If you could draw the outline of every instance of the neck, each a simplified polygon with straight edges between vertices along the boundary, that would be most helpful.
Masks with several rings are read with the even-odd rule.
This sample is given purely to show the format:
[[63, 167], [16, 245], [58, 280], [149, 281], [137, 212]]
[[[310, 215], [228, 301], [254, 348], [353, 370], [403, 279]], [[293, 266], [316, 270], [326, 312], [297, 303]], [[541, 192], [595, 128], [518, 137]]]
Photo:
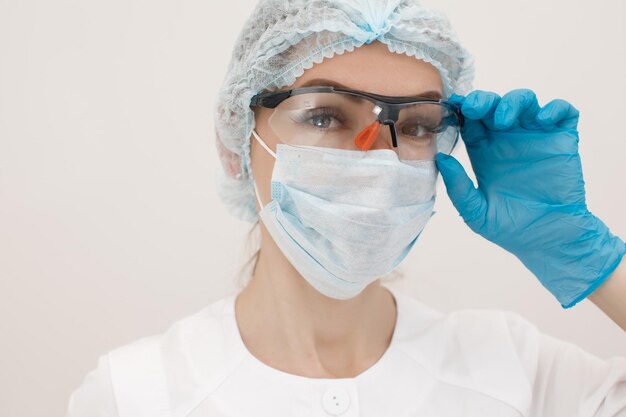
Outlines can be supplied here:
[[332, 299], [320, 293], [307, 283], [289, 262], [263, 228], [261, 249], [258, 262], [251, 281], [238, 297], [236, 305], [237, 322], [245, 344], [253, 355], [270, 366], [290, 373], [312, 377], [347, 377], [357, 375], [374, 364], [387, 349], [395, 327], [396, 310], [393, 298], [387, 289], [381, 286], [378, 279], [353, 298], [346, 300]]

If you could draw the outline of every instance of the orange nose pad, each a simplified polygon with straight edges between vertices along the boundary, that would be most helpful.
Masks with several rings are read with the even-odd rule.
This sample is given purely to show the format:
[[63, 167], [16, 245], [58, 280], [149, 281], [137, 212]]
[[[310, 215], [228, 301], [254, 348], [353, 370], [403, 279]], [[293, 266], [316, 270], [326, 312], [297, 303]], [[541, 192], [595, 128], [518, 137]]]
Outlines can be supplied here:
[[375, 141], [380, 129], [381, 125], [379, 121], [376, 121], [363, 130], [356, 136], [355, 140], [355, 144], [361, 149], [365, 151], [369, 150]]

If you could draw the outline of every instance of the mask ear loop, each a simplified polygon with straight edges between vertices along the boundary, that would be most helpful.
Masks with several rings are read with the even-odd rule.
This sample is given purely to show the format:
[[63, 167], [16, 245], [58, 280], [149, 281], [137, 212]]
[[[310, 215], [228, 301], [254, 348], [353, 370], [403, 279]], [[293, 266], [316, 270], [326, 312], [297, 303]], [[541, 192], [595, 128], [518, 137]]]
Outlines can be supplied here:
[[271, 150], [268, 146], [259, 136], [253, 128], [252, 133], [253, 135], [256, 139], [265, 149], [271, 155], [276, 159], [276, 155], [274, 151]]
[[[259, 136], [253, 128], [252, 133], [253, 135], [259, 144], [272, 156], [276, 159], [276, 155]], [[256, 198], [258, 202], [260, 209], [262, 210], [264, 206], [263, 205], [260, 198], [260, 195], [257, 188], [256, 181], [252, 180]]]

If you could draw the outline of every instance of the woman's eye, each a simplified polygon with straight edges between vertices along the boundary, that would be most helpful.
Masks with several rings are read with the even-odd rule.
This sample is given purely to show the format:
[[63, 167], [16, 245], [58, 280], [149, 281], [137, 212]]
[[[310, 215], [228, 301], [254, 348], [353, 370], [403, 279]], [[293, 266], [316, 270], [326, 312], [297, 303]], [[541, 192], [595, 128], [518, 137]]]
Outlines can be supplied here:
[[305, 124], [313, 128], [324, 130], [338, 128], [342, 127], [344, 121], [341, 113], [333, 108], [317, 108], [308, 110], [299, 114], [294, 114], [296, 123]]
[[332, 127], [336, 127], [336, 122], [334, 125], [333, 122], [337, 120], [333, 117], [328, 115], [322, 114], [323, 115], [318, 115], [312, 116], [309, 120], [310, 124], [317, 128], [323, 129], [327, 129]]
[[429, 136], [438, 133], [440, 129], [441, 125], [433, 122], [411, 122], [403, 125], [401, 129], [402, 134], [415, 137]]

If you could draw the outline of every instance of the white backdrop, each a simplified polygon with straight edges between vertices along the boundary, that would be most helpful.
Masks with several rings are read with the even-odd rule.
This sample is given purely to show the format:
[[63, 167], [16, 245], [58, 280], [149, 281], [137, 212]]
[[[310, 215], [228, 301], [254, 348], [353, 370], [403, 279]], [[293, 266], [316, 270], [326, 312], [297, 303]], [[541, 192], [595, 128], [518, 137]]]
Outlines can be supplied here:
[[[235, 289], [235, 274], [247, 256], [244, 251], [248, 225], [229, 215], [218, 199], [214, 184], [218, 163], [213, 144], [211, 110], [237, 35], [255, 1], [129, 0], [94, 1], [0, 0], [0, 416], [63, 416], [70, 393], [95, 366], [97, 357], [113, 348], [157, 332]], [[626, 90], [626, 3], [619, 1], [528, 0], [524, 2], [476, 0], [432, 0], [424, 2], [447, 13], [466, 46], [475, 56], [477, 73], [475, 88], [503, 93], [520, 86], [535, 90], [542, 105], [554, 98], [568, 99], [581, 111], [580, 144], [589, 208], [617, 234], [626, 239], [624, 171], [626, 140], [623, 130]], [[565, 311], [515, 257], [470, 231], [454, 210], [439, 179], [437, 211], [401, 269], [407, 277], [392, 284], [442, 311], [470, 308], [494, 308], [518, 311], [546, 333], [577, 344], [602, 358], [626, 354], [626, 334], [587, 299]], [[464, 147], [460, 145], [456, 155], [472, 175]]]

